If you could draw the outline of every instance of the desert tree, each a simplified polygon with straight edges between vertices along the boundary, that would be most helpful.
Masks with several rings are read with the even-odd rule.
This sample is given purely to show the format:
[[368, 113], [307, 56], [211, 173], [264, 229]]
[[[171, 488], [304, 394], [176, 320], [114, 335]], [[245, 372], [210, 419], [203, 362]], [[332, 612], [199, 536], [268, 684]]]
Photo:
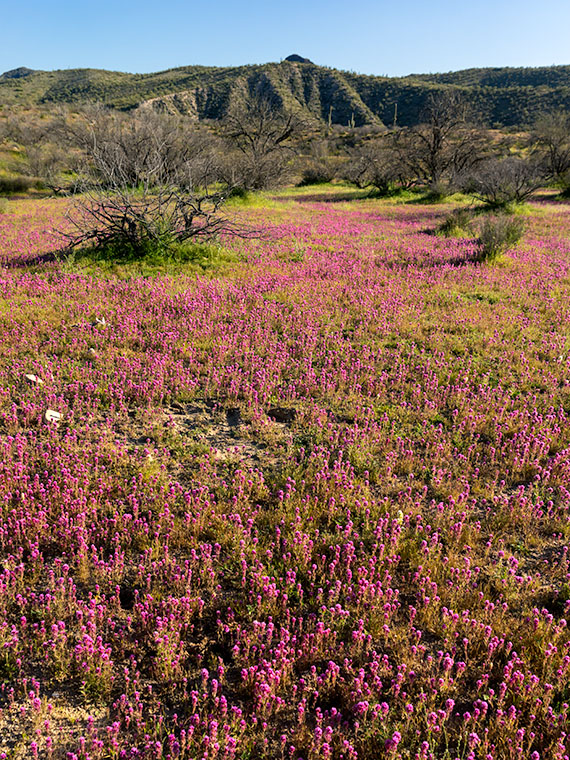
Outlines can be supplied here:
[[532, 132], [532, 137], [538, 154], [544, 165], [546, 178], [558, 184], [566, 189], [570, 187], [570, 114], [562, 111], [555, 111], [542, 115], [535, 123]]
[[372, 186], [380, 193], [385, 194], [398, 187], [403, 188], [410, 187], [414, 179], [408, 164], [402, 161], [395, 143], [393, 134], [386, 134], [368, 141], [350, 151], [348, 159], [343, 168], [342, 177], [361, 188]]
[[229, 158], [231, 162], [228, 167], [229, 181], [240, 185], [246, 189], [262, 189], [277, 185], [284, 181], [291, 160], [296, 152], [295, 141], [299, 139], [307, 127], [306, 123], [296, 112], [285, 110], [276, 97], [272, 98], [262, 93], [250, 94], [238, 105], [233, 107], [225, 118], [223, 125], [223, 134], [228, 144], [237, 153]]
[[454, 90], [433, 92], [428, 98], [423, 110], [420, 125], [394, 131], [394, 143], [399, 159], [418, 184], [427, 186], [437, 192], [442, 192], [456, 184], [458, 178], [470, 171], [485, 155], [485, 140], [481, 129], [476, 125], [472, 110], [461, 94]]

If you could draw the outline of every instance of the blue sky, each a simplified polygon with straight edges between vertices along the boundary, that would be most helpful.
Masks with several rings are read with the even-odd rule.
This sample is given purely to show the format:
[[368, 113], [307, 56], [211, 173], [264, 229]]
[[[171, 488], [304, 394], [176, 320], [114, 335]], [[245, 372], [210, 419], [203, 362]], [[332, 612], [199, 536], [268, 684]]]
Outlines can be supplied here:
[[391, 76], [489, 66], [533, 66], [570, 63], [570, 0], [479, 0], [472, 2], [445, 0], [357, 0], [287, 0], [279, 2], [220, 0], [216, 2], [126, 0], [64, 3], [45, 0], [26, 0], [24, 6], [5, 0], [0, 7], [0, 19], [4, 29], [0, 51], [0, 72], [20, 66], [47, 70], [90, 67], [136, 72], [151, 72], [179, 66], [198, 64], [226, 66], [278, 61], [295, 52], [312, 59], [315, 63], [358, 72]]

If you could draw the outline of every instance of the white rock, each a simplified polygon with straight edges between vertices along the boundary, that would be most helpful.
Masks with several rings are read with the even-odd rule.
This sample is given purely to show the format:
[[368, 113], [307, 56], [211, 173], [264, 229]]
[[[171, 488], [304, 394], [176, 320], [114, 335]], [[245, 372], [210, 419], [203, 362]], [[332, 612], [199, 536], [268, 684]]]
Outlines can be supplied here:
[[50, 409], [48, 409], [45, 413], [44, 417], [47, 422], [53, 424], [58, 425], [62, 417], [61, 413]]
[[43, 385], [44, 381], [40, 378], [37, 376], [33, 374], [27, 374], [26, 373], [25, 378], [30, 384]]

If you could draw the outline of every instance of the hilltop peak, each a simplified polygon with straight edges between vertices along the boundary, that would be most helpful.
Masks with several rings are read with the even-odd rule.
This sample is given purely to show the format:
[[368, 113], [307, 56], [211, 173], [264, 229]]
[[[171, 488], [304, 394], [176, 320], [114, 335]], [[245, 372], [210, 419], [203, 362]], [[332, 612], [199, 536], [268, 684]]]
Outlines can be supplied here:
[[16, 79], [26, 77], [34, 73], [34, 70], [26, 67], [20, 67], [7, 71], [0, 75], [0, 78], [9, 79]]
[[284, 60], [288, 62], [292, 62], [301, 63], [311, 64], [313, 63], [310, 59], [306, 58], [303, 57], [297, 54], [292, 54], [285, 58]]

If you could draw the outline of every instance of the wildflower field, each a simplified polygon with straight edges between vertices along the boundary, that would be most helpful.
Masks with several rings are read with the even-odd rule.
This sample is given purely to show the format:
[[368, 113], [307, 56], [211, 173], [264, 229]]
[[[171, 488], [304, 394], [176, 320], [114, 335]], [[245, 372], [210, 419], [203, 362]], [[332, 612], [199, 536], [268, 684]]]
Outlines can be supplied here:
[[570, 754], [570, 569], [570, 205], [545, 199], [530, 206], [523, 243], [492, 264], [476, 262], [474, 239], [448, 239], [432, 234], [452, 206], [353, 198], [343, 190], [308, 188], [232, 209], [237, 218], [264, 234], [225, 240], [217, 261], [140, 269], [51, 256], [61, 246], [66, 200], [9, 201], [0, 215], [0, 758], [91, 758], [338, 760], [561, 760]]

